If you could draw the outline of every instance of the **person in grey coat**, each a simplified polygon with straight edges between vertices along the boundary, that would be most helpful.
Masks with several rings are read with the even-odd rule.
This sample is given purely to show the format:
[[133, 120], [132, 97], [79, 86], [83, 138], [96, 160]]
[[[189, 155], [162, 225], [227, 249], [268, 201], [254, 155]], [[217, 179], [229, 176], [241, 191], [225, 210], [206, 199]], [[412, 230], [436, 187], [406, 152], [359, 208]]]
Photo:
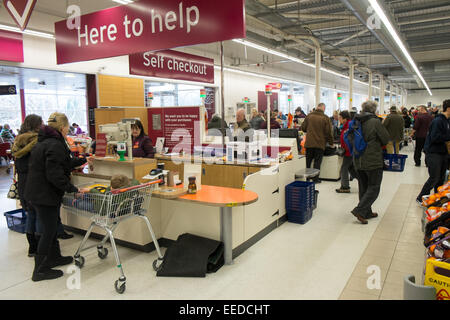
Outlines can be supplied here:
[[390, 139], [388, 132], [379, 120], [375, 113], [377, 109], [377, 103], [374, 101], [367, 101], [362, 104], [362, 112], [354, 117], [362, 122], [361, 123], [364, 139], [367, 145], [361, 157], [354, 159], [354, 164], [357, 174], [359, 193], [359, 204], [352, 210], [352, 214], [363, 224], [368, 224], [368, 219], [375, 218], [379, 215], [372, 211], [372, 205], [377, 200], [381, 187], [383, 175], [384, 159], [382, 147], [386, 145]]

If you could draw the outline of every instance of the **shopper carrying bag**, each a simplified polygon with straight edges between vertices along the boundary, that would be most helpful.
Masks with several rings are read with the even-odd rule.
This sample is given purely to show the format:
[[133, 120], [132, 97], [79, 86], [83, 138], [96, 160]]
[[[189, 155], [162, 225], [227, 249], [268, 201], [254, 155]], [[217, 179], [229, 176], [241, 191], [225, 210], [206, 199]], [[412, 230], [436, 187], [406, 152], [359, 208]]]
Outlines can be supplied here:
[[70, 181], [70, 174], [73, 169], [84, 164], [87, 160], [83, 158], [73, 158], [65, 138], [69, 130], [69, 123], [67, 118], [64, 114], [55, 112], [48, 118], [48, 125], [42, 127], [38, 135], [38, 142], [31, 152], [29, 171], [25, 192], [25, 197], [35, 209], [39, 220], [42, 225], [43, 231], [35, 257], [35, 265], [32, 277], [32, 281], [38, 281], [58, 278], [63, 275], [63, 271], [51, 269], [54, 267], [72, 263], [73, 257], [63, 257], [56, 237], [59, 213], [64, 193], [78, 192], [85, 191], [77, 189]]
[[25, 189], [28, 173], [29, 163], [31, 152], [37, 143], [38, 139], [38, 133], [43, 123], [42, 119], [39, 115], [31, 114], [25, 118], [23, 123], [12, 147], [12, 154], [14, 157], [14, 169], [17, 174], [18, 184], [18, 196], [22, 207], [26, 213], [26, 236], [29, 244], [28, 255], [29, 257], [33, 257], [36, 253], [41, 231], [34, 208], [25, 197]]

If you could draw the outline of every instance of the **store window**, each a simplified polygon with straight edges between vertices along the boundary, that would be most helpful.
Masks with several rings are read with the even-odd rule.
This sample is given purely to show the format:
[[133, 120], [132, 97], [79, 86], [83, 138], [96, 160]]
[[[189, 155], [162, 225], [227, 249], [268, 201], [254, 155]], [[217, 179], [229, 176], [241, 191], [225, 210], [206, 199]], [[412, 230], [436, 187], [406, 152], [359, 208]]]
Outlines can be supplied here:
[[25, 96], [26, 114], [35, 114], [40, 115], [45, 123], [52, 112], [62, 112], [68, 117], [70, 124], [77, 123], [83, 131], [88, 132], [87, 119], [87, 101], [85, 90], [67, 91], [37, 90], [29, 90], [25, 89]]
[[0, 125], [8, 124], [15, 134], [17, 134], [17, 130], [19, 130], [22, 122], [21, 116], [20, 97], [19, 95], [0, 95], [0, 117], [1, 121]]
[[163, 83], [153, 82], [146, 81], [145, 86], [145, 91], [146, 101], [148, 98], [148, 94], [149, 92], [153, 93], [153, 99], [151, 102], [151, 107], [159, 107], [182, 106], [197, 106], [202, 104], [202, 100], [200, 96], [200, 89], [204, 89], [206, 87], [201, 86], [178, 84]]

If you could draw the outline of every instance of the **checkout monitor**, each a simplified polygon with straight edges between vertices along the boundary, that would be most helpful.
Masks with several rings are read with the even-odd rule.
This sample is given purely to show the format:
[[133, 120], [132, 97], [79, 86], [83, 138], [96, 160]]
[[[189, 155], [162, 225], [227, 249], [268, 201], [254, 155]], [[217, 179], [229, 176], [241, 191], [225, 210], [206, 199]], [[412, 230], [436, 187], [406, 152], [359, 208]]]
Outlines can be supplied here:
[[279, 138], [291, 138], [296, 139], [297, 143], [298, 154], [300, 155], [301, 153], [301, 140], [299, 136], [299, 131], [296, 129], [279, 129]]

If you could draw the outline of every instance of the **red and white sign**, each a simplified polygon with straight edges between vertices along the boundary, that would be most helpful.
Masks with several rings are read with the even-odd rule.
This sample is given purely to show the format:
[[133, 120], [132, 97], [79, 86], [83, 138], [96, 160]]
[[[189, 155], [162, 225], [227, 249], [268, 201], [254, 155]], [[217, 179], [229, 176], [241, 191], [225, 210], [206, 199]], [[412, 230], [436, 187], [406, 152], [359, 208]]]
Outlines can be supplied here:
[[129, 70], [130, 74], [134, 75], [185, 80], [190, 81], [210, 83], [214, 83], [214, 60], [171, 50], [162, 50], [164, 51], [140, 53], [129, 55]]
[[28, 23], [37, 0], [3, 0], [3, 3], [6, 9], [11, 16], [22, 31], [25, 30]]
[[246, 37], [245, 22], [245, 5], [244, 0], [213, 1], [209, 0], [140, 0], [129, 4], [111, 8], [80, 16], [80, 28], [69, 29], [71, 25], [67, 20], [55, 22], [55, 30], [57, 60], [58, 64], [90, 60], [179, 47]]
[[22, 34], [15, 32], [11, 32], [0, 30], [0, 60], [6, 61], [17, 62], [24, 62], [23, 47]]
[[107, 147], [107, 143], [106, 134], [104, 133], [97, 133], [96, 145], [95, 156], [100, 157], [105, 157], [106, 155]]
[[271, 86], [273, 90], [280, 90], [282, 87], [282, 83], [278, 82], [274, 83], [269, 83], [270, 87]]
[[154, 144], [158, 137], [165, 137], [165, 142], [164, 147], [168, 147], [169, 152], [178, 151], [193, 152], [195, 146], [201, 146], [200, 125], [200, 107], [166, 107], [162, 108], [149, 108], [148, 111], [149, 126], [148, 130], [148, 134]]

